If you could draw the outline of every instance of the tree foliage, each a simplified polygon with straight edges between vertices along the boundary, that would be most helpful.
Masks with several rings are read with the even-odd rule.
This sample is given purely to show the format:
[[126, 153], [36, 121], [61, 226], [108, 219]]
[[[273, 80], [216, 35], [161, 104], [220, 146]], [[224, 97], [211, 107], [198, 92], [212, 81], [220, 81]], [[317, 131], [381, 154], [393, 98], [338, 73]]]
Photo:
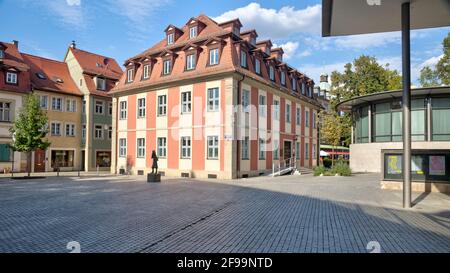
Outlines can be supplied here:
[[[330, 103], [334, 112], [338, 112], [337, 104], [344, 100], [354, 97], [387, 90], [400, 89], [401, 87], [401, 76], [397, 70], [390, 70], [389, 64], [382, 65], [378, 63], [376, 58], [372, 56], [362, 55], [351, 63], [347, 63], [343, 72], [333, 71], [331, 76], [332, 84], [330, 93], [332, 98]], [[351, 135], [352, 117], [348, 112], [336, 119], [336, 122], [340, 122], [340, 131], [341, 137], [340, 141], [345, 145], [349, 145], [351, 141]]]
[[443, 55], [437, 63], [435, 69], [425, 66], [420, 72], [419, 82], [423, 87], [427, 87], [445, 85], [450, 85], [450, 31], [442, 42], [443, 50]]
[[10, 129], [10, 131], [13, 135], [13, 142], [11, 146], [14, 151], [25, 152], [28, 156], [28, 172], [30, 172], [31, 156], [31, 152], [40, 149], [44, 150], [50, 146], [50, 143], [45, 138], [48, 132], [47, 123], [48, 119], [45, 113], [41, 110], [38, 99], [32, 93], [24, 97], [24, 102], [23, 106], [20, 110], [19, 115]]

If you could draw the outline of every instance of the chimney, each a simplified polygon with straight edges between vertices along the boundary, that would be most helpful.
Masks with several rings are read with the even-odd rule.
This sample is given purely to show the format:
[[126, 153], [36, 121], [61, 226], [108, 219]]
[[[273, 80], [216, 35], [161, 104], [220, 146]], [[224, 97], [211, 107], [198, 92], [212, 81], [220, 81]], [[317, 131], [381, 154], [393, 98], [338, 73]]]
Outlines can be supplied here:
[[19, 41], [15, 40], [13, 40], [13, 43], [18, 50], [19, 45]]
[[328, 75], [324, 73], [325, 74], [321, 74], [320, 77], [320, 82], [328, 82]]
[[76, 49], [76, 44], [74, 40], [73, 40], [70, 45], [71, 48]]

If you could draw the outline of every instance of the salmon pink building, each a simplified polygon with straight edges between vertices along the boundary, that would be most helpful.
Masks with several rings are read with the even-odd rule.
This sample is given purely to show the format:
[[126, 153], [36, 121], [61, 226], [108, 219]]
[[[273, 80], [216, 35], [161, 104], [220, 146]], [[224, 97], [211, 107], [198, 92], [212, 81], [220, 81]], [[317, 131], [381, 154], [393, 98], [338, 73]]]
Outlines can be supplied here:
[[189, 19], [184, 26], [178, 27], [170, 25], [165, 29], [165, 38], [155, 45], [125, 62], [125, 72], [117, 85], [111, 92], [113, 99], [112, 171], [116, 173], [130, 172], [134, 174], [144, 174], [151, 170], [152, 161], [151, 154], [154, 149], [158, 156], [159, 171], [168, 176], [228, 179], [260, 175], [272, 172], [273, 167], [288, 161], [295, 162], [297, 167], [311, 168], [317, 165], [318, 147], [317, 114], [321, 107], [313, 95], [314, 82], [304, 74], [284, 62], [282, 48], [273, 48], [270, 40], [259, 41], [256, 30], [242, 31], [239, 19], [218, 23], [203, 14]]

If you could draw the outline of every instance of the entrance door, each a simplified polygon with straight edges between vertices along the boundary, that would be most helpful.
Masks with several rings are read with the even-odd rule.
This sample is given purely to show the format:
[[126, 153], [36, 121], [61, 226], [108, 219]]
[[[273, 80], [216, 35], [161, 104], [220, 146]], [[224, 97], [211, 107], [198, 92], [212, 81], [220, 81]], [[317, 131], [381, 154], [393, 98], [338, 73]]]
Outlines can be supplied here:
[[40, 149], [35, 151], [35, 159], [34, 168], [34, 172], [45, 172], [45, 151]]
[[284, 159], [288, 159], [292, 157], [292, 152], [291, 141], [284, 141]]
[[83, 171], [85, 170], [85, 151], [83, 151], [85, 150], [81, 151], [81, 163], [80, 170]]

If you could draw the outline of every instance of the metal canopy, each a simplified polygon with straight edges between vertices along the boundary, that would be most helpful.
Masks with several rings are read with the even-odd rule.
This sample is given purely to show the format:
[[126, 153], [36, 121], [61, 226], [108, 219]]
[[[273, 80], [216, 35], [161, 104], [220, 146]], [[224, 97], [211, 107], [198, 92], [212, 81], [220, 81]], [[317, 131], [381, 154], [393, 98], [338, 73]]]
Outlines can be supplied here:
[[335, 36], [361, 34], [396, 31], [401, 31], [401, 21], [399, 17], [401, 13], [401, 4], [405, 2], [410, 2], [410, 29], [419, 29], [426, 28], [441, 27], [450, 25], [450, 0], [412, 0], [408, 1], [404, 0], [323, 0], [322, 5], [322, 36]]

